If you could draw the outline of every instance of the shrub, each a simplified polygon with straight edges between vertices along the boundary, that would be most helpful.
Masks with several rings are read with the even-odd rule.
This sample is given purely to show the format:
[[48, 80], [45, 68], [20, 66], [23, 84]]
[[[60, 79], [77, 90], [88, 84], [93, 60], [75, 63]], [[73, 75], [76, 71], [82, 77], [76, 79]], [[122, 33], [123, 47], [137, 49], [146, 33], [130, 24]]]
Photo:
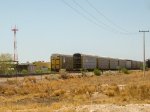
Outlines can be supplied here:
[[20, 72], [23, 74], [28, 74], [28, 71], [24, 69]]
[[42, 70], [38, 69], [35, 71], [37, 74], [42, 74], [44, 72]]
[[61, 89], [57, 89], [59, 90], [55, 90], [52, 95], [53, 96], [60, 96], [65, 94], [65, 91]]
[[150, 99], [150, 84], [148, 83], [144, 84], [137, 84], [139, 85], [135, 84], [130, 84], [126, 86], [124, 91], [125, 93], [124, 94], [129, 97], [132, 97], [130, 98], [141, 100]]
[[6, 71], [6, 74], [11, 75], [15, 74], [17, 72], [13, 69], [10, 69]]
[[94, 73], [96, 76], [100, 76], [101, 75], [101, 71], [98, 69], [94, 69]]
[[59, 73], [62, 79], [67, 79], [68, 77], [66, 70], [67, 69], [61, 69], [60, 68]]
[[129, 74], [129, 73], [128, 69], [124, 68], [122, 68], [121, 71], [125, 74]]
[[117, 66], [117, 69], [120, 74], [122, 68], [119, 66]]
[[26, 83], [31, 82], [32, 83], [36, 83], [37, 81], [35, 77], [27, 77], [29, 78], [24, 78], [24, 82]]
[[112, 97], [118, 95], [119, 95], [119, 86], [118, 88], [117, 84], [113, 84], [109, 85], [103, 88], [102, 90], [104, 94], [110, 97]]
[[46, 81], [47, 80], [51, 80], [51, 77], [49, 76], [45, 76]]
[[87, 74], [88, 70], [84, 69], [79, 70], [81, 71], [82, 76], [87, 76]]

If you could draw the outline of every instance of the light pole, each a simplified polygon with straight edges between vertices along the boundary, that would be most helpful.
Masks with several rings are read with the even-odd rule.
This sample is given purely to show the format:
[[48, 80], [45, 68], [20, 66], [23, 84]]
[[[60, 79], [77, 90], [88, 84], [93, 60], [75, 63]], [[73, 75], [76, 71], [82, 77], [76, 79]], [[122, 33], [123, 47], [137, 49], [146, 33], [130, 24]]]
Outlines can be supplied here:
[[145, 32], [150, 32], [148, 30], [146, 31], [138, 31], [143, 33], [143, 75], [145, 78], [145, 66], [146, 68], [145, 59]]

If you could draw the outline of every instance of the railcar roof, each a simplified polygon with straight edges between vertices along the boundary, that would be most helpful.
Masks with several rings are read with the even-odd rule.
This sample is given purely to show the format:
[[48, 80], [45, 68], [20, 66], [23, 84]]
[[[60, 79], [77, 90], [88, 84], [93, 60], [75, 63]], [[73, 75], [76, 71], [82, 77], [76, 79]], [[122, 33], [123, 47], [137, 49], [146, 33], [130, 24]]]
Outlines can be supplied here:
[[72, 55], [79, 54], [82, 56], [86, 56], [93, 57], [99, 57], [95, 55], [91, 55], [79, 53], [75, 53]]
[[55, 54], [50, 55], [53, 57], [58, 56], [63, 56], [72, 57], [72, 55], [60, 54], [57, 53]]

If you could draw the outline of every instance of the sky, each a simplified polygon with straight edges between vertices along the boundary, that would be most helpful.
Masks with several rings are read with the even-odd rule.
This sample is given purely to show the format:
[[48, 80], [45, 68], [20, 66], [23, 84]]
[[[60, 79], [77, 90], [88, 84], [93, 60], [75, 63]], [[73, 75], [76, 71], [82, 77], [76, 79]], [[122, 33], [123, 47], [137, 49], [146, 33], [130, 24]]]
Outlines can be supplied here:
[[[19, 30], [16, 35], [17, 39], [17, 44], [18, 58], [21, 63], [29, 61], [29, 62], [38, 61], [50, 61], [50, 56], [54, 53], [67, 54], [71, 55], [75, 53], [79, 53], [91, 55], [124, 59], [143, 60], [143, 33], [139, 33], [139, 30], [150, 30], [150, 0], [0, 0], [0, 53], [8, 53], [13, 54], [13, 32], [10, 30], [16, 25]], [[146, 40], [146, 58], [150, 58], [150, 32], [145, 34]]]

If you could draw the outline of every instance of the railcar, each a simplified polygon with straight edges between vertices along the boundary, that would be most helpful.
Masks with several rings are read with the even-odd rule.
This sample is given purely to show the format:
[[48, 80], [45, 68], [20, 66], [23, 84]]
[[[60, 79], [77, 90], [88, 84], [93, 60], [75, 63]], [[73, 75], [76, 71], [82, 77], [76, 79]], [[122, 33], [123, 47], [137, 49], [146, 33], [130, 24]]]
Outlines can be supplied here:
[[137, 61], [137, 69], [141, 69], [142, 67], [142, 65], [143, 63], [139, 61]]
[[146, 62], [147, 67], [150, 68], [150, 59], [147, 59]]
[[142, 63], [143, 62], [137, 61], [132, 60], [132, 65], [131, 69], [141, 69]]
[[126, 60], [126, 68], [128, 69], [132, 69], [132, 64], [131, 60]]
[[118, 64], [119, 67], [122, 68], [126, 68], [126, 60], [121, 59], [117, 60], [119, 61]]
[[119, 64], [119, 60], [118, 59], [110, 58], [110, 70], [114, 70], [118, 69]]
[[110, 68], [110, 58], [102, 57], [98, 57], [97, 60], [97, 68], [103, 70], [109, 70]]
[[[118, 70], [120, 68], [126, 68], [130, 70], [131, 69], [140, 69], [141, 67], [142, 62], [138, 61], [130, 60], [117, 59], [113, 58], [101, 57], [96, 56], [88, 55], [77, 53], [76, 53], [72, 55], [56, 54], [52, 54], [51, 59], [51, 70], [54, 71], [59, 71], [61, 69], [66, 69], [68, 71], [74, 71], [72, 70], [78, 71], [82, 69], [89, 70], [94, 70], [96, 68], [103, 70]], [[148, 65], [150, 62], [148, 64], [148, 61], [147, 60]]]
[[96, 68], [97, 68], [97, 56], [86, 55], [78, 53], [75, 53], [73, 56], [73, 69], [76, 70], [86, 69], [87, 70], [92, 70]]
[[52, 54], [51, 59], [51, 70], [54, 71], [59, 71], [61, 69], [65, 69], [69, 71], [73, 69], [73, 59], [72, 55], [57, 54]]
[[137, 62], [132, 60], [131, 63], [132, 63], [131, 68], [133, 69], [137, 69]]

